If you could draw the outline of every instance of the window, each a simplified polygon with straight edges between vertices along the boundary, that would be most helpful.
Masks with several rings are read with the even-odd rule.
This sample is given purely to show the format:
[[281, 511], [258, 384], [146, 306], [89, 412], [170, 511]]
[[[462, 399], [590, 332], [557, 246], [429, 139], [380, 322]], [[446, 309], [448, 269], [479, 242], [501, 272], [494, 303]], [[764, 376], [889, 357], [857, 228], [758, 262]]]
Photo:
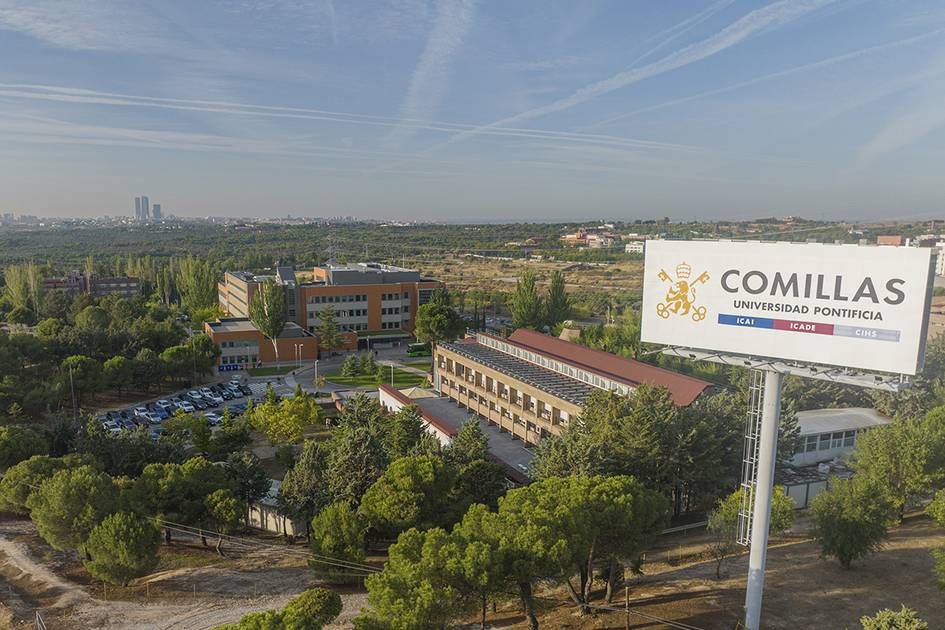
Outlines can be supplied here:
[[819, 437], [818, 450], [827, 450], [830, 448], [831, 438], [831, 433], [826, 433], [824, 434], [820, 434]]
[[843, 446], [846, 447], [850, 447], [854, 446], [855, 440], [855, 431], [847, 431], [844, 433]]
[[836, 432], [832, 434], [831, 444], [831, 448], [841, 448], [843, 444], [844, 434], [843, 432]]

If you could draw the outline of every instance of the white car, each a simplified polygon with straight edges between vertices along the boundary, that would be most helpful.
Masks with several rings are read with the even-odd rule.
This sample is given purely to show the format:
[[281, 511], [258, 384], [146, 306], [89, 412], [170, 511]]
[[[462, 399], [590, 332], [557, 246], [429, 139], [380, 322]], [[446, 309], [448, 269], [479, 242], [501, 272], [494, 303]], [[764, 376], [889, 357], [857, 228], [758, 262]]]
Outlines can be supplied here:
[[196, 390], [192, 390], [187, 393], [187, 395], [191, 398], [201, 398], [203, 397], [201, 393]]
[[239, 388], [241, 384], [240, 380], [235, 379], [228, 382], [227, 386], [231, 388]]
[[207, 397], [213, 394], [213, 391], [208, 387], [202, 387], [199, 391], [200, 395], [204, 397]]
[[204, 399], [206, 400], [215, 406], [223, 403], [224, 399], [220, 396], [216, 394], [211, 392], [211, 393], [204, 395]]
[[191, 403], [186, 401], [182, 401], [179, 405], [179, 409], [187, 413], [194, 413], [195, 407]]
[[155, 403], [166, 412], [171, 413], [174, 405], [170, 401], [165, 399], [161, 399]]
[[115, 421], [107, 420], [102, 423], [103, 428], [104, 428], [112, 434], [116, 434], [120, 433], [121, 429]]
[[222, 417], [218, 414], [211, 412], [205, 413], [203, 417], [206, 419], [207, 423], [211, 426], [216, 426], [222, 423]]
[[144, 415], [148, 413], [148, 409], [146, 407], [140, 406], [142, 407], [136, 407], [133, 412], [134, 417], [144, 417]]
[[162, 419], [160, 415], [154, 412], [147, 412], [143, 417], [152, 425], [156, 425], [161, 423]]

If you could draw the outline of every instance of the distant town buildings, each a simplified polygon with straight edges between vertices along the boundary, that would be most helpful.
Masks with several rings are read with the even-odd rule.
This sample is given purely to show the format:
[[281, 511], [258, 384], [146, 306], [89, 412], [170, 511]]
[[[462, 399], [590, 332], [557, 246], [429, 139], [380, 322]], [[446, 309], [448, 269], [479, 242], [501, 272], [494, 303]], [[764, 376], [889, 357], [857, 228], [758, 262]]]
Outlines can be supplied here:
[[906, 243], [904, 237], [900, 235], [879, 235], [877, 237], [876, 244], [886, 246], [902, 246]]
[[140, 291], [140, 283], [138, 278], [126, 276], [106, 276], [90, 275], [77, 271], [73, 271], [64, 277], [44, 278], [43, 283], [44, 289], [53, 290], [61, 290], [71, 295], [82, 293], [87, 293], [93, 297], [102, 297], [110, 295], [118, 295], [126, 297], [137, 295]]
[[135, 220], [139, 222], [146, 222], [152, 219], [158, 221], [163, 218], [161, 204], [155, 204], [151, 206], [148, 196], [143, 196], [139, 197], [135, 197]]

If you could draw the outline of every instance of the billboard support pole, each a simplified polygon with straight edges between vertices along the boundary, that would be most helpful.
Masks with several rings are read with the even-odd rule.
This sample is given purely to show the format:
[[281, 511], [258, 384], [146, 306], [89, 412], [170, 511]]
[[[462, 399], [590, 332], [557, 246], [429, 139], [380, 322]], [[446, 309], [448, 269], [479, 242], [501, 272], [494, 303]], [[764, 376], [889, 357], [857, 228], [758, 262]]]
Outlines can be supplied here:
[[769, 368], [765, 370], [764, 394], [760, 433], [758, 447], [757, 480], [754, 486], [754, 493], [749, 562], [745, 604], [745, 625], [748, 630], [759, 630], [764, 582], [764, 574], [768, 541], [769, 527], [780, 422], [781, 394], [783, 376], [781, 372]]

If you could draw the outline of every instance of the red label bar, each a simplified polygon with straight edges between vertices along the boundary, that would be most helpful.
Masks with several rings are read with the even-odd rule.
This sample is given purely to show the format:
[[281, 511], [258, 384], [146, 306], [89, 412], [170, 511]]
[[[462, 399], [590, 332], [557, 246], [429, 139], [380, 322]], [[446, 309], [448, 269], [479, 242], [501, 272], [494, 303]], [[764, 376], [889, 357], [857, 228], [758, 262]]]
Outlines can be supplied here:
[[834, 324], [828, 324], [790, 320], [775, 319], [773, 322], [773, 328], [779, 330], [786, 330], [796, 332], [800, 332], [816, 334], [833, 335], [834, 331]]

